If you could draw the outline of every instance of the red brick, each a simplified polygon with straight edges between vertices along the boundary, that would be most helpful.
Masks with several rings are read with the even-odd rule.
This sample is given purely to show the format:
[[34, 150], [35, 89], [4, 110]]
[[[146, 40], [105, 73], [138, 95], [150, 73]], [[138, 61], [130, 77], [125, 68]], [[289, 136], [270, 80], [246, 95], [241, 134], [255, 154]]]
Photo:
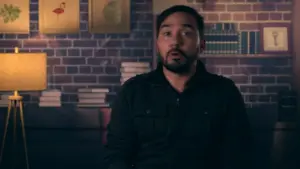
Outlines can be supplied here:
[[60, 84], [61, 83], [72, 83], [72, 76], [68, 75], [55, 75], [53, 79], [54, 83]]
[[120, 76], [112, 75], [100, 75], [102, 76], [98, 76], [98, 82], [102, 84], [111, 84], [120, 83]]
[[209, 13], [211, 14], [205, 14], [205, 20], [208, 21], [219, 21], [219, 15], [214, 13]]
[[240, 91], [243, 93], [262, 93], [264, 88], [262, 87], [264, 86], [258, 85], [241, 85], [240, 87]]
[[65, 74], [66, 72], [66, 67], [64, 66], [54, 66], [54, 70], [53, 70], [55, 74]]
[[95, 83], [97, 82], [97, 78], [96, 75], [87, 75], [89, 76], [85, 75], [77, 75], [79, 76], [74, 76], [74, 82], [77, 83]]
[[259, 71], [257, 67], [251, 66], [253, 67], [247, 66], [241, 66], [237, 67], [234, 67], [233, 69], [233, 73], [236, 74], [241, 74], [245, 75], [258, 74], [258, 70]]
[[283, 20], [292, 20], [292, 14], [290, 13], [284, 13], [283, 16]]
[[246, 0], [233, 0], [233, 2], [246, 2]]
[[285, 76], [277, 76], [276, 79], [277, 83], [287, 83], [287, 84], [291, 83], [293, 78], [289, 75]]
[[63, 64], [68, 65], [82, 65], [86, 64], [85, 58], [63, 58]]
[[257, 19], [260, 21], [264, 21], [269, 20], [269, 14], [267, 13], [259, 13]]
[[245, 19], [245, 14], [243, 13], [234, 13], [233, 16], [233, 21], [244, 21]]
[[91, 73], [91, 67], [89, 66], [79, 66], [79, 73], [84, 74]]
[[211, 66], [222, 65], [237, 65], [238, 63], [238, 59], [226, 58], [209, 58], [206, 60], [206, 64]]
[[12, 48], [17, 47], [21, 48], [21, 41], [17, 40], [0, 40], [0, 48]]
[[274, 13], [270, 13], [270, 20], [282, 20], [283, 18], [283, 14], [281, 13], [276, 13], [272, 12]]
[[270, 84], [275, 83], [275, 76], [252, 76], [251, 79], [252, 83], [255, 84]]
[[248, 76], [244, 75], [232, 75], [234, 76], [230, 76], [230, 79], [234, 81], [235, 83], [240, 84], [245, 84], [249, 82], [249, 80]]
[[220, 73], [224, 75], [232, 75], [233, 73], [233, 68], [231, 67], [221, 67], [220, 69]]
[[243, 12], [247, 11], [251, 11], [251, 6], [246, 4], [228, 4], [227, 7], [227, 11], [233, 12], [236, 11], [241, 11], [239, 12], [245, 11]]
[[203, 6], [203, 11], [208, 11], [221, 12], [226, 10], [226, 8], [225, 4], [217, 4], [213, 3], [209, 2], [211, 3], [205, 3]]
[[257, 3], [259, 4], [254, 4], [252, 8], [253, 11], [274, 11], [276, 9], [274, 3]]
[[232, 20], [231, 19], [231, 14], [229, 13], [220, 13], [219, 16], [221, 18], [218, 18], [222, 21]]
[[49, 58], [48, 56], [47, 60], [47, 64], [52, 66], [53, 65], [57, 65], [61, 64], [61, 58]]
[[290, 87], [288, 86], [290, 85], [280, 85], [272, 86], [274, 85], [270, 86], [266, 86], [265, 88], [265, 91], [268, 93], [277, 93], [281, 91], [288, 91]]
[[77, 93], [78, 91], [78, 89], [82, 88], [86, 88], [86, 86], [84, 85], [75, 85], [77, 86], [73, 85], [63, 85], [62, 87], [63, 91], [73, 93]]
[[257, 14], [255, 13], [246, 13], [245, 16], [245, 20], [248, 21], [256, 21], [257, 19]]
[[47, 40], [39, 40], [35, 39], [31, 39], [29, 40], [24, 40], [23, 45], [24, 48], [47, 48], [48, 44]]
[[276, 6], [276, 10], [279, 11], [292, 11], [292, 4], [290, 3], [286, 4], [288, 3], [278, 3]]
[[214, 66], [206, 66], [207, 71], [213, 73], [217, 73], [218, 72], [218, 68]]
[[248, 30], [246, 31], [253, 30], [259, 30], [259, 24], [257, 23], [240, 23], [239, 25], [239, 29], [242, 30]]

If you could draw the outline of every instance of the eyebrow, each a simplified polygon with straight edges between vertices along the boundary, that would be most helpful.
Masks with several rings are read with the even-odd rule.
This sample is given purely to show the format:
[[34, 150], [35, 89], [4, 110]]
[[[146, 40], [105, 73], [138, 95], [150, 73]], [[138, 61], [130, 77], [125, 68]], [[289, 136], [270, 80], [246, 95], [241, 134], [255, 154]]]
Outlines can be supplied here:
[[[188, 28], [195, 29], [191, 24], [181, 24], [183, 27]], [[162, 29], [163, 28], [167, 28], [172, 26], [172, 24], [162, 24], [160, 28]]]

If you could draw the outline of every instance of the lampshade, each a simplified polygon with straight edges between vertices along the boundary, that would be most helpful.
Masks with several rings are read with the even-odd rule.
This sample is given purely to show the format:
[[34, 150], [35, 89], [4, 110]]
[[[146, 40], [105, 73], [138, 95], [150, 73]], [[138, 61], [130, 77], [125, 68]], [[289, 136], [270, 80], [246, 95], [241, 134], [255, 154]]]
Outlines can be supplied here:
[[47, 60], [46, 53], [21, 53], [15, 52], [17, 53], [0, 53], [0, 91], [34, 91], [45, 90], [47, 87]]

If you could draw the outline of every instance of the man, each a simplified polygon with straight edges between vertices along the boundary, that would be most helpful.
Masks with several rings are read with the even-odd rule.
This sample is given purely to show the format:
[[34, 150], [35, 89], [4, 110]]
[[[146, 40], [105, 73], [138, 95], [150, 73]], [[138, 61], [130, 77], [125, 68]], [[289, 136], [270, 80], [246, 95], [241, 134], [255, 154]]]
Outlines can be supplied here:
[[127, 169], [131, 168], [142, 169], [244, 169], [249, 167], [248, 154], [250, 135], [249, 126], [242, 96], [232, 81], [224, 77], [208, 73], [201, 62], [197, 61], [198, 55], [203, 49], [204, 44], [203, 37], [204, 26], [203, 19], [194, 9], [186, 6], [174, 6], [160, 13], [157, 20], [157, 50], [161, 61], [157, 69], [149, 73], [136, 76], [125, 83], [112, 108], [111, 120], [108, 129], [106, 148], [107, 152], [106, 161], [110, 169]]

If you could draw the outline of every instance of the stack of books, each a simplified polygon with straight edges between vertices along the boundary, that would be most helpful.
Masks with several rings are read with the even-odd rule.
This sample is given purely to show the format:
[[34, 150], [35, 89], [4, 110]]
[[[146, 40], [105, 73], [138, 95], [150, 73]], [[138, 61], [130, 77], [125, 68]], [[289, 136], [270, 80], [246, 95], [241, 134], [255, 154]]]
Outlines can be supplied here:
[[12, 94], [3, 94], [2, 96], [1, 94], [0, 101], [0, 107], [8, 107], [9, 99], [8, 100], [9, 96], [14, 95]]
[[208, 29], [206, 29], [205, 33], [206, 47], [204, 51], [204, 54], [239, 54], [240, 52], [240, 35], [239, 31], [237, 31], [235, 23], [217, 23], [215, 24], [211, 24], [207, 25]]
[[42, 91], [41, 96], [39, 99], [40, 103], [39, 101], [39, 106], [42, 107], [61, 107], [61, 91], [54, 89], [55, 90], [50, 90]]
[[121, 70], [120, 68], [121, 73], [121, 77], [120, 81], [122, 85], [123, 84], [129, 79], [139, 74], [141, 74], [146, 73], [151, 71], [150, 63], [144, 62], [125, 62], [121, 63]]
[[80, 107], [107, 107], [110, 105], [106, 103], [107, 93], [109, 93], [109, 89], [105, 88], [83, 88], [78, 90], [78, 102], [77, 106]]

